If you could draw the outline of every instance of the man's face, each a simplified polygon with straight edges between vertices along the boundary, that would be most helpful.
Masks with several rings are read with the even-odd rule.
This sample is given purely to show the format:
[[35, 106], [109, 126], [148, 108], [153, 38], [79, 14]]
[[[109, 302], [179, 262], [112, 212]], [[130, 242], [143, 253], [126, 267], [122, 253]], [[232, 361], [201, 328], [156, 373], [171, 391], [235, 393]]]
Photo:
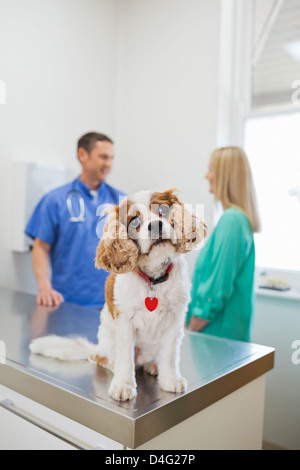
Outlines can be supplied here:
[[112, 168], [113, 161], [114, 155], [114, 148], [113, 144], [107, 141], [97, 141], [89, 154], [83, 149], [79, 149], [78, 155], [84, 172], [88, 173], [89, 177], [100, 182], [105, 180], [109, 174]]

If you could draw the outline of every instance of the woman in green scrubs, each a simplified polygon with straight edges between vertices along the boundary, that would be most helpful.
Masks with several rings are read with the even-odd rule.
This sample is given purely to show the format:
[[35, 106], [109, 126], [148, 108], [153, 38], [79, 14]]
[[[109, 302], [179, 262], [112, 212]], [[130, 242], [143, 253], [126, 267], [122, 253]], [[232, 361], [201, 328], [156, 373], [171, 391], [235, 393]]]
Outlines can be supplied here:
[[250, 341], [252, 317], [253, 316], [255, 251], [253, 233], [259, 231], [259, 221], [254, 186], [249, 161], [243, 150], [237, 147], [226, 147], [215, 151], [211, 156], [209, 170], [206, 176], [210, 185], [209, 191], [214, 194], [216, 200], [221, 202], [224, 212], [213, 232], [202, 249], [195, 264], [192, 285], [191, 300], [187, 316], [187, 324], [192, 331], [201, 331], [211, 335], [245, 341]]

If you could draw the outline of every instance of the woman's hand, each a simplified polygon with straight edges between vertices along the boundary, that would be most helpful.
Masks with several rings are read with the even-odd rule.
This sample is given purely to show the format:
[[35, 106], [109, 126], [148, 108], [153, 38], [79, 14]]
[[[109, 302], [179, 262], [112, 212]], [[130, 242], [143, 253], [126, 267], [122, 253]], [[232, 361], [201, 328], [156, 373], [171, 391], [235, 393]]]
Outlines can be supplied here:
[[206, 320], [196, 316], [193, 316], [190, 321], [189, 326], [189, 327], [192, 331], [196, 331], [198, 332], [204, 329], [209, 323], [210, 322]]

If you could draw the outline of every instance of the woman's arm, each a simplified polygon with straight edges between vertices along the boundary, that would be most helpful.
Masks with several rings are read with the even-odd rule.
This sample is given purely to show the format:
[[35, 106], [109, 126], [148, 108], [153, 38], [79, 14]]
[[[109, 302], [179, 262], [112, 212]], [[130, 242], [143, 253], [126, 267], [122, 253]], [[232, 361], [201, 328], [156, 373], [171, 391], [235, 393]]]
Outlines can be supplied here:
[[194, 288], [192, 294], [192, 303], [189, 310], [190, 318], [189, 327], [195, 331], [200, 331], [205, 328], [208, 324], [214, 322], [222, 312], [226, 303], [234, 292], [236, 277], [244, 260], [250, 240], [244, 228], [243, 219], [244, 216], [230, 211], [222, 216], [212, 236], [209, 248], [206, 252], [206, 256], [203, 260], [207, 267], [205, 277], [196, 274], [194, 281]]

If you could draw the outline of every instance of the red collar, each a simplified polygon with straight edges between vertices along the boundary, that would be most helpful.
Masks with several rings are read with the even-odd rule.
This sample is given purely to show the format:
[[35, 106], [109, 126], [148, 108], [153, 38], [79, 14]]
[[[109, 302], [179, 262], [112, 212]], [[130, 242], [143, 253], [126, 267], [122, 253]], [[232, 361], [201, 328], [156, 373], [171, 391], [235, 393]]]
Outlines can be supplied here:
[[171, 263], [164, 274], [161, 277], [157, 278], [156, 279], [148, 276], [142, 271], [141, 271], [139, 267], [137, 272], [140, 276], [146, 280], [146, 281], [150, 286], [161, 283], [169, 279], [169, 274], [173, 268], [175, 264]]

